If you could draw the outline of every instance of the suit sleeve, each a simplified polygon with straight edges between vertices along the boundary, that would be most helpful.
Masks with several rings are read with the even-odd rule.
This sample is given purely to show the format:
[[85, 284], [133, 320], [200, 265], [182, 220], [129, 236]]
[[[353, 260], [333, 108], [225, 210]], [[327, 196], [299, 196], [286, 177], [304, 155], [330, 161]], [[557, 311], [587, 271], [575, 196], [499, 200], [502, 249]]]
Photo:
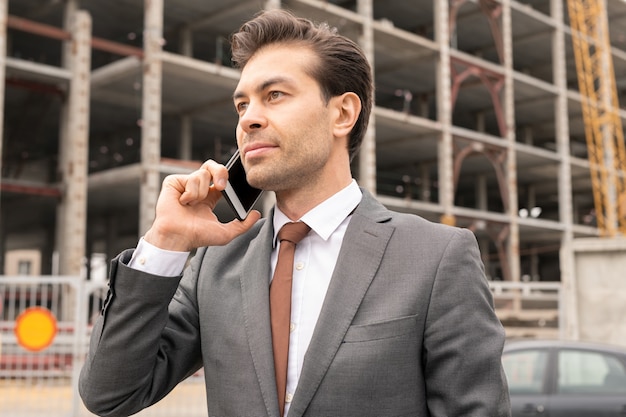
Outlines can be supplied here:
[[87, 408], [99, 416], [126, 416], [137, 412], [161, 399], [181, 381], [201, 368], [201, 359], [193, 267], [187, 268], [185, 277], [179, 286], [180, 277], [165, 277], [152, 275], [134, 270], [125, 265], [132, 255], [132, 251], [125, 251], [112, 262], [109, 291], [100, 316], [94, 325], [88, 355], [79, 378], [79, 392]]
[[510, 416], [510, 408], [507, 383], [501, 362], [501, 358], [505, 337], [503, 328], [494, 311], [492, 295], [485, 275], [476, 240], [473, 234], [465, 229], [458, 229], [447, 245], [438, 266], [428, 309], [424, 339], [424, 368], [426, 381], [428, 404], [432, 416]]

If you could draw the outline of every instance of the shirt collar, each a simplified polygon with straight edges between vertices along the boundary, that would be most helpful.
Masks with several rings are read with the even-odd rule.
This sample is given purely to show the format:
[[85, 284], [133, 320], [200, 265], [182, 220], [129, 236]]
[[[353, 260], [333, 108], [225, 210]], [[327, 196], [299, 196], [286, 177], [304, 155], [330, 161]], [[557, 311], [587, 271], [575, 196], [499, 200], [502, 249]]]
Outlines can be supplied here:
[[[308, 225], [317, 234], [326, 241], [339, 226], [354, 210], [362, 199], [362, 193], [354, 178], [349, 185], [309, 211], [299, 219]], [[291, 220], [275, 206], [273, 221], [274, 233], [273, 245], [276, 246], [277, 234], [281, 227]]]

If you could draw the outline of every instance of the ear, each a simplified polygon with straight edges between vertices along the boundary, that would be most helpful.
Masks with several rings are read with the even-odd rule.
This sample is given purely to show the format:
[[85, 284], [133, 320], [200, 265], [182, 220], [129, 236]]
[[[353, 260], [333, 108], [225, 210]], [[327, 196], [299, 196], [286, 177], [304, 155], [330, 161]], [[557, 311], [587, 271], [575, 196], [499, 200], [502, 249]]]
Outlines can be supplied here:
[[353, 127], [357, 121], [361, 111], [361, 101], [357, 94], [351, 92], [347, 92], [339, 96], [333, 97], [331, 100], [333, 105], [336, 110], [336, 117], [333, 124], [333, 132], [336, 137], [347, 137], [350, 133]]

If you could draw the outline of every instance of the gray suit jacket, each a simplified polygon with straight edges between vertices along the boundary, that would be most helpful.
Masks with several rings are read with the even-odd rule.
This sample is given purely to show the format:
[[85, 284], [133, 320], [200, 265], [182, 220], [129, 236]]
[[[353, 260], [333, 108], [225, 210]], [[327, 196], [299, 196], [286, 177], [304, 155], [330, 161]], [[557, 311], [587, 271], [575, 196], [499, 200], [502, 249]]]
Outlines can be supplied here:
[[[351, 219], [325, 301], [306, 356], [288, 416], [354, 417], [375, 416], [508, 416], [510, 412], [507, 384], [500, 362], [505, 333], [493, 310], [492, 298], [482, 267], [475, 237], [467, 230], [431, 223], [417, 216], [391, 212], [366, 193]], [[116, 416], [129, 415], [161, 399], [179, 382], [204, 366], [209, 413], [211, 417], [278, 416], [268, 303], [272, 222], [261, 220], [247, 233], [225, 246], [199, 249], [181, 279], [148, 275], [126, 267], [132, 252], [124, 252], [112, 264], [110, 292], [94, 330], [87, 360], [81, 374], [79, 389], [86, 406], [96, 414]]]

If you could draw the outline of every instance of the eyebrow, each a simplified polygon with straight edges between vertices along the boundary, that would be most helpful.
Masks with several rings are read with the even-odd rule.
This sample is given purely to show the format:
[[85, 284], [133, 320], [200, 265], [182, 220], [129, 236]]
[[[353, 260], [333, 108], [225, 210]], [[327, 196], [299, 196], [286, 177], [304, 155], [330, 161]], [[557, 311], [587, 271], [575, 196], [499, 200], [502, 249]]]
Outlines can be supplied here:
[[[255, 88], [254, 90], [256, 93], [260, 93], [273, 85], [278, 84], [284, 83], [288, 84], [292, 84], [294, 82], [290, 78], [282, 76], [277, 76], [269, 79], [265, 81]], [[240, 91], [235, 91], [233, 94], [233, 100], [248, 96], [244, 92]]]

